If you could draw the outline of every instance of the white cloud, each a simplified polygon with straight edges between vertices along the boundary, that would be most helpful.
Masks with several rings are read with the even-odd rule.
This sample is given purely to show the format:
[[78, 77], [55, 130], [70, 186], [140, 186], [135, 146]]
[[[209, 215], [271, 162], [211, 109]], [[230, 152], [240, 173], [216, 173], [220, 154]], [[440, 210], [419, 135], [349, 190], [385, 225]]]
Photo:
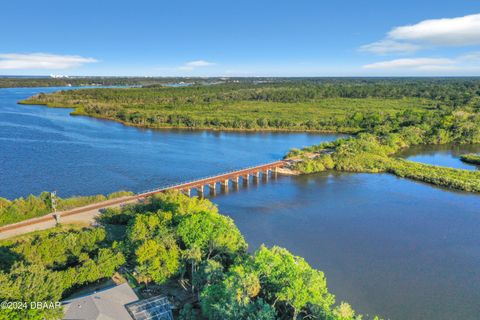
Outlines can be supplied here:
[[360, 51], [364, 51], [371, 52], [377, 54], [402, 53], [414, 52], [422, 48], [419, 45], [405, 42], [401, 42], [393, 40], [387, 39], [383, 39], [385, 40], [378, 41], [370, 44], [364, 45], [360, 47]]
[[419, 23], [412, 25], [397, 27], [388, 33], [388, 37], [395, 40], [416, 41], [430, 43], [436, 45], [451, 46], [474, 45], [480, 44], [480, 14], [474, 14], [461, 17], [439, 19], [425, 20]]
[[385, 39], [360, 47], [360, 51], [368, 51], [376, 54], [397, 53], [409, 53], [431, 46], [457, 46], [480, 45], [480, 14], [474, 14], [461, 17], [425, 20], [413, 25], [401, 26], [394, 28], [387, 34]]
[[21, 54], [11, 53], [9, 54], [0, 54], [0, 69], [66, 69], [80, 66], [86, 63], [90, 63], [97, 62], [97, 60], [92, 58], [87, 58], [75, 55], [58, 55], [42, 53]]
[[200, 67], [206, 67], [211, 66], [216, 64], [214, 63], [203, 60], [196, 60], [194, 61], [190, 61], [179, 67], [180, 70], [189, 71], [193, 70]]
[[393, 70], [400, 69], [419, 70], [423, 71], [432, 70], [436, 70], [448, 68], [456, 64], [456, 61], [452, 59], [440, 58], [412, 58], [410, 59], [398, 59], [386, 61], [383, 61], [365, 65], [362, 67], [365, 69], [370, 69]]

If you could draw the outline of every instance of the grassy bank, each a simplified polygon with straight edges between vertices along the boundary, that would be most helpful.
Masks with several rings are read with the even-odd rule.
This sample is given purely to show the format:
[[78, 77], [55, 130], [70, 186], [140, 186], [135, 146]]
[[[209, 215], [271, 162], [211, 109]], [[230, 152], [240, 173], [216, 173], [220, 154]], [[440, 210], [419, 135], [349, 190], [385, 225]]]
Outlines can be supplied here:
[[[9, 200], [4, 198], [0, 198], [0, 226], [17, 222], [32, 218], [38, 217], [53, 212], [51, 194], [47, 192], [43, 192], [39, 197], [32, 195], [25, 198], [18, 198], [13, 200]], [[132, 192], [122, 191], [118, 191], [110, 194], [106, 196], [102, 195], [84, 196], [65, 198], [56, 197], [57, 206], [56, 207], [58, 211], [68, 210], [74, 208], [107, 200], [134, 194]]]
[[341, 139], [333, 143], [325, 143], [300, 150], [296, 149], [291, 151], [285, 158], [295, 161], [292, 168], [302, 173], [310, 173], [319, 172], [331, 169], [347, 172], [387, 172], [399, 176], [444, 187], [471, 192], [480, 192], [480, 171], [449, 168], [418, 163], [395, 157], [395, 153], [419, 141], [411, 141], [406, 138], [411, 137], [410, 128], [406, 128], [400, 133], [392, 133], [384, 135], [363, 134], [347, 139]]
[[465, 154], [460, 157], [460, 159], [464, 162], [477, 165], [480, 165], [480, 155], [474, 154]]

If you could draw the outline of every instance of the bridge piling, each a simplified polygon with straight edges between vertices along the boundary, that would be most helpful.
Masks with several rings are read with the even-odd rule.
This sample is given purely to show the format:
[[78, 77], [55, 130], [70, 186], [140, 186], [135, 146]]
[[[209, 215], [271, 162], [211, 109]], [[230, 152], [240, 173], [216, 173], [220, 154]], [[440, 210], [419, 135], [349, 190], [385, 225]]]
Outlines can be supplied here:
[[242, 181], [243, 179], [243, 184], [244, 186], [248, 186], [249, 182], [249, 175], [248, 173], [244, 175], [243, 174]]
[[197, 186], [196, 188], [197, 192], [197, 196], [201, 198], [205, 197], [204, 196], [204, 187], [202, 184], [201, 186]]
[[277, 177], [278, 172], [278, 168], [276, 167], [272, 168], [271, 169], [271, 177], [272, 179], [276, 179]]
[[222, 193], [223, 192], [228, 192], [229, 186], [229, 181], [228, 179], [221, 182]]
[[239, 189], [239, 181], [240, 177], [238, 176], [236, 176], [231, 179], [232, 182], [232, 186], [233, 190], [238, 191]]
[[218, 182], [212, 182], [214, 183], [210, 183], [209, 186], [209, 190], [210, 196], [215, 196], [216, 194], [216, 183]]
[[236, 184], [238, 187], [239, 181], [239, 176], [236, 176], [231, 179], [232, 183], [235, 187]]
[[269, 180], [268, 179], [269, 174], [269, 170], [268, 169], [264, 169], [266, 170], [263, 170], [262, 175], [262, 179], [265, 181]]
[[260, 171], [257, 171], [253, 173], [253, 180], [255, 184], [258, 184], [260, 176]]

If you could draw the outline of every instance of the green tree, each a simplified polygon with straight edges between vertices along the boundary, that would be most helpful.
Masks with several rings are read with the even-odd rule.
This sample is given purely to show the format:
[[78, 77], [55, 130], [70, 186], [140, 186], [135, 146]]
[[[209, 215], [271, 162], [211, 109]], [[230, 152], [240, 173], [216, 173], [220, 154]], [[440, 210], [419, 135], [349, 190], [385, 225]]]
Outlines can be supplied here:
[[177, 233], [187, 248], [190, 249], [194, 247], [200, 248], [204, 255], [208, 259], [216, 255], [230, 259], [234, 258], [235, 255], [245, 253], [247, 246], [245, 240], [231, 219], [221, 215], [208, 212], [202, 212], [194, 215], [188, 216], [181, 221], [177, 229]]
[[270, 249], [263, 246], [254, 254], [254, 262], [255, 268], [261, 280], [262, 294], [267, 301], [275, 305], [279, 309], [278, 303], [282, 303], [291, 309], [293, 319], [296, 319], [298, 315], [302, 312], [306, 314], [310, 313], [309, 305], [316, 306], [323, 310], [329, 310], [334, 301], [334, 296], [327, 291], [326, 280], [322, 272], [311, 268], [304, 259], [293, 255], [285, 249], [277, 247]]
[[222, 281], [206, 286], [202, 292], [201, 299], [202, 313], [211, 320], [234, 320], [238, 319], [259, 320], [268, 320], [276, 318], [276, 313], [274, 308], [257, 296], [260, 291], [260, 281], [257, 275], [245, 270], [244, 265], [237, 265], [232, 268]]
[[142, 280], [147, 283], [152, 280], [158, 283], [162, 283], [168, 279], [173, 275], [177, 273], [179, 266], [180, 251], [177, 245], [173, 239], [169, 237], [168, 239], [162, 239], [161, 241], [151, 240], [147, 240], [138, 247], [135, 252], [137, 267], [139, 273]]

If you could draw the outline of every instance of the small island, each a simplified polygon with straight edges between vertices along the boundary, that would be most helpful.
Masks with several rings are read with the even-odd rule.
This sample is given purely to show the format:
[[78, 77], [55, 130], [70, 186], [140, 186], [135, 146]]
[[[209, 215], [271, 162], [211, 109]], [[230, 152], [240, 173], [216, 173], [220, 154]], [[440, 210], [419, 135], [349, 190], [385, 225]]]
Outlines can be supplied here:
[[461, 160], [467, 163], [478, 165], [480, 165], [480, 155], [474, 154], [465, 154], [460, 157]]

